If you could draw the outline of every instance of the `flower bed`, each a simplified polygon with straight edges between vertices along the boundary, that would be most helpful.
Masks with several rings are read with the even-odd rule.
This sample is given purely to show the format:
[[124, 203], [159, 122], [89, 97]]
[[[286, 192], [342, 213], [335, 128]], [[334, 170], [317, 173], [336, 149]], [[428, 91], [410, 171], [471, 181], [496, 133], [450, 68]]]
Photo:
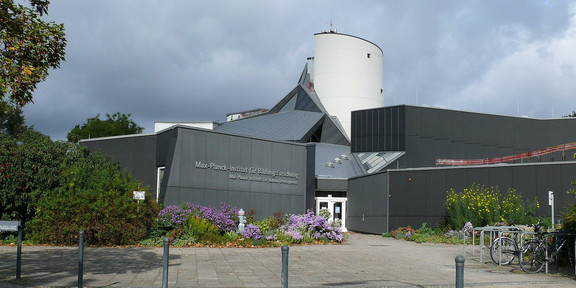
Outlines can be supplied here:
[[316, 215], [311, 210], [302, 215], [289, 215], [277, 213], [260, 221], [247, 223], [242, 232], [238, 232], [238, 208], [222, 202], [219, 209], [188, 203], [181, 205], [168, 206], [160, 211], [153, 230], [147, 238], [140, 242], [140, 246], [161, 246], [164, 238], [169, 237], [172, 245], [182, 247], [188, 246], [193, 247], [199, 246], [210, 247], [275, 247], [287, 244], [319, 244], [342, 243], [343, 237], [340, 228], [330, 223], [325, 217]]

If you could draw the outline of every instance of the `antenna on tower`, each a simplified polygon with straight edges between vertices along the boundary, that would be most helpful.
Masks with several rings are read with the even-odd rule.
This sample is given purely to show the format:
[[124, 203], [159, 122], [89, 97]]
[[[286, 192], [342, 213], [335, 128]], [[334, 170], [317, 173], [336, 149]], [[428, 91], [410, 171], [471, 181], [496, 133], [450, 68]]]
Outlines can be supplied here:
[[337, 33], [337, 30], [332, 28], [334, 27], [333, 26], [332, 19], [330, 21], [330, 26], [329, 33]]

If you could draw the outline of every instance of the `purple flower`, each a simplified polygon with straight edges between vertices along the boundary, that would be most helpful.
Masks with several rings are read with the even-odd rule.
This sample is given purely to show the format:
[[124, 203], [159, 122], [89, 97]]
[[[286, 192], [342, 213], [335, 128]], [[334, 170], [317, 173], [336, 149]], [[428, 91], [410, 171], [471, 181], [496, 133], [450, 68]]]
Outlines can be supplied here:
[[291, 231], [287, 233], [295, 240], [298, 241], [302, 240], [303, 236], [297, 231]]
[[407, 237], [405, 238], [409, 240], [412, 236], [412, 233], [409, 231], [407, 231], [405, 236]]
[[237, 227], [236, 226], [238, 208], [221, 202], [220, 210], [187, 202], [181, 205], [175, 205], [169, 206], [161, 210], [158, 215], [158, 224], [167, 228], [176, 228], [181, 227], [188, 217], [191, 214], [201, 219], [205, 219], [209, 221], [217, 227], [223, 232], [235, 231]]
[[474, 230], [473, 226], [471, 222], [466, 222], [463, 228], [463, 231], [465, 235], [470, 235], [468, 234]]
[[244, 229], [242, 232], [242, 234], [244, 237], [257, 240], [261, 238], [260, 230], [258, 226], [252, 224], [248, 224]]
[[299, 241], [303, 239], [305, 235], [313, 239], [319, 239], [323, 237], [340, 242], [342, 241], [342, 237], [340, 229], [337, 227], [332, 227], [328, 221], [323, 217], [314, 215], [313, 211], [309, 211], [303, 215], [291, 215], [287, 223], [279, 229], [292, 237], [295, 241]]

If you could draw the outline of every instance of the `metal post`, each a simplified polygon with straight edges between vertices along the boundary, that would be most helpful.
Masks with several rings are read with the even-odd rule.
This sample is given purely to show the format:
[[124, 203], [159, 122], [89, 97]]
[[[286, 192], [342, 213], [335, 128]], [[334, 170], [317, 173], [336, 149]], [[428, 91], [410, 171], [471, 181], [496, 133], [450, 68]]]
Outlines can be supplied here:
[[551, 206], [551, 215], [552, 227], [552, 231], [555, 231], [554, 211], [554, 195], [553, 191], [549, 191], [549, 206]]
[[79, 288], [83, 287], [83, 260], [84, 240], [84, 232], [82, 229], [79, 233], [79, 242], [78, 271], [78, 286]]
[[21, 260], [22, 240], [22, 236], [23, 230], [21, 225], [18, 225], [18, 235], [17, 250], [17, 254], [16, 273], [16, 279], [19, 280], [20, 280], [21, 276]]
[[464, 264], [465, 260], [464, 256], [463, 256], [460, 255], [455, 258], [456, 268], [456, 288], [463, 288], [464, 286]]
[[282, 284], [281, 288], [288, 288], [288, 258], [289, 248], [286, 244], [281, 247], [282, 255]]
[[169, 238], [165, 238], [164, 241], [164, 251], [163, 268], [162, 287], [163, 288], [167, 288], [168, 286], [168, 270], [169, 256], [169, 252], [170, 242]]
[[466, 231], [464, 231], [463, 240], [463, 255], [467, 254], [466, 253]]

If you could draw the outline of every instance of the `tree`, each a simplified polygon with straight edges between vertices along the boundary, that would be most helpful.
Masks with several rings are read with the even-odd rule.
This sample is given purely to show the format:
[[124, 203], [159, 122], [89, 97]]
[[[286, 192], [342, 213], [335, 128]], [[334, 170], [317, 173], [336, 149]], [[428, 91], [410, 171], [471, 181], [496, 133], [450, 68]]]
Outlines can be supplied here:
[[10, 103], [0, 102], [0, 133], [3, 132], [12, 135], [16, 136], [30, 129], [25, 124], [25, 118], [21, 107], [17, 105], [11, 105]]
[[95, 117], [87, 119], [87, 122], [82, 125], [83, 126], [77, 125], [67, 134], [68, 141], [75, 143], [82, 139], [94, 138], [112, 136], [134, 134], [141, 134], [144, 128], [135, 123], [130, 117], [130, 114], [125, 114], [118, 112], [112, 115], [106, 114], [107, 120], [101, 120], [99, 114]]
[[0, 220], [20, 220], [26, 224], [34, 215], [36, 210], [35, 205], [42, 195], [48, 191], [60, 186], [62, 171], [61, 164], [66, 158], [69, 152], [74, 146], [63, 142], [54, 142], [47, 136], [32, 130], [28, 130], [16, 136], [5, 133], [0, 133]]
[[576, 111], [572, 111], [572, 113], [567, 115], [561, 116], [563, 117], [567, 117], [565, 118], [572, 117], [576, 117]]
[[98, 153], [89, 153], [85, 147], [78, 146], [76, 150], [70, 151], [61, 166], [63, 168], [61, 185], [54, 189], [43, 194], [41, 201], [37, 201], [37, 212], [30, 224], [31, 239], [38, 243], [44, 243], [72, 245], [77, 242], [78, 231], [84, 230], [87, 243], [94, 245], [121, 245], [134, 244], [143, 239], [152, 227], [159, 210], [159, 204], [149, 195], [143, 200], [137, 201], [133, 199], [133, 191], [149, 190], [145, 187], [141, 187], [140, 182], [124, 171], [109, 158]]
[[0, 102], [9, 102], [22, 107], [33, 101], [32, 93], [35, 89], [37, 84], [45, 80], [50, 68], [58, 68], [61, 61], [64, 61], [66, 42], [63, 24], [43, 21], [39, 18], [48, 12], [49, 0], [28, 0], [31, 6], [27, 7], [21, 4], [17, 4], [12, 0], [0, 0]]

